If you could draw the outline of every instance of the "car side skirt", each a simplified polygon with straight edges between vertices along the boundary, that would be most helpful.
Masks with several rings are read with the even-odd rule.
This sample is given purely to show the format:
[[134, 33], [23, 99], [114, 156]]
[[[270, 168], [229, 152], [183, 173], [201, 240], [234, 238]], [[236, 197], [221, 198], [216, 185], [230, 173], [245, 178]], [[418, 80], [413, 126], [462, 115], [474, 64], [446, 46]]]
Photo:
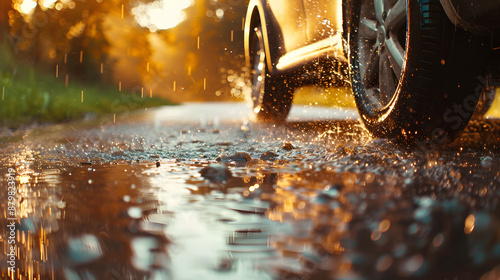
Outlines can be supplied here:
[[[484, 1], [478, 2], [470, 0], [440, 0], [442, 6], [446, 14], [452, 23], [461, 28], [477, 35], [486, 35], [494, 28], [499, 27], [497, 22], [496, 26], [492, 25], [491, 23], [484, 20], [486, 18], [497, 18], [500, 14], [500, 1], [496, 0]], [[469, 7], [467, 9], [463, 9], [459, 12], [461, 6]]]
[[286, 54], [280, 58], [276, 67], [280, 72], [289, 70], [300, 67], [305, 64], [312, 62], [320, 58], [325, 57], [341, 61], [348, 64], [348, 60], [345, 58], [342, 45], [342, 33], [338, 33], [325, 39], [303, 47], [292, 51]]

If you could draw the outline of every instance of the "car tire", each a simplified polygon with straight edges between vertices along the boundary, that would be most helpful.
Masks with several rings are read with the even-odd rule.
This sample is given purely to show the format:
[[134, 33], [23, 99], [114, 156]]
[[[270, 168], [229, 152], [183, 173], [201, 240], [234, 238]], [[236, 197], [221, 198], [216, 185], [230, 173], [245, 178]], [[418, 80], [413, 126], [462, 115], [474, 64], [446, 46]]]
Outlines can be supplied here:
[[350, 73], [356, 104], [361, 118], [368, 130], [377, 137], [397, 139], [409, 142], [423, 139], [441, 143], [451, 140], [465, 127], [472, 115], [479, 99], [482, 86], [478, 77], [485, 68], [487, 49], [483, 39], [455, 27], [447, 18], [439, 0], [363, 0], [359, 1], [345, 1], [344, 6], [344, 26], [349, 47]]
[[284, 122], [286, 119], [291, 107], [293, 98], [293, 88], [291, 84], [291, 80], [285, 75], [272, 75], [267, 65], [267, 58], [262, 29], [259, 22], [252, 30], [250, 37], [249, 44], [251, 68], [250, 70], [251, 92], [249, 97], [251, 106], [255, 116], [259, 121], [274, 122]]

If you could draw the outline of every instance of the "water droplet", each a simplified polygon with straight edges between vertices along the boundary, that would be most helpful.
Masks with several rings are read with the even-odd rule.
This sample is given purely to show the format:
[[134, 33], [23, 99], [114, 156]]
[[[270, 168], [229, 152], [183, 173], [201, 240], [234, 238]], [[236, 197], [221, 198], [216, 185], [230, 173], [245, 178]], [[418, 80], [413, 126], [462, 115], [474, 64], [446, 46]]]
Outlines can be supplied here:
[[381, 237], [382, 233], [378, 230], [374, 230], [371, 235], [370, 237], [372, 241], [378, 241]]
[[139, 207], [131, 207], [127, 210], [127, 214], [132, 218], [138, 219], [142, 217], [142, 209]]
[[378, 271], [382, 272], [383, 271], [387, 271], [385, 270], [389, 269], [393, 262], [393, 258], [392, 257], [388, 255], [383, 255], [385, 256], [381, 256], [378, 260], [375, 267], [377, 270]]
[[378, 226], [379, 231], [384, 232], [385, 232], [390, 228], [391, 224], [389, 220], [386, 219], [384, 220], [379, 223], [379, 228]]
[[437, 234], [434, 238], [432, 243], [434, 247], [440, 247], [444, 241], [444, 235], [442, 233], [438, 233], [440, 234]]
[[470, 234], [474, 230], [475, 224], [475, 219], [474, 215], [471, 214], [466, 218], [465, 223], [464, 231], [466, 234]]
[[81, 264], [91, 262], [101, 257], [102, 255], [102, 251], [98, 239], [93, 235], [88, 234], [84, 234], [84, 235], [78, 238], [70, 238], [68, 242], [69, 256], [70, 260], [78, 264]]
[[407, 249], [406, 245], [402, 244], [398, 244], [394, 249], [394, 257], [399, 258], [406, 254], [407, 250]]
[[415, 255], [407, 259], [404, 263], [402, 268], [405, 273], [409, 274], [413, 274], [419, 270], [422, 266], [424, 263], [424, 258], [422, 255], [418, 254], [419, 255]]

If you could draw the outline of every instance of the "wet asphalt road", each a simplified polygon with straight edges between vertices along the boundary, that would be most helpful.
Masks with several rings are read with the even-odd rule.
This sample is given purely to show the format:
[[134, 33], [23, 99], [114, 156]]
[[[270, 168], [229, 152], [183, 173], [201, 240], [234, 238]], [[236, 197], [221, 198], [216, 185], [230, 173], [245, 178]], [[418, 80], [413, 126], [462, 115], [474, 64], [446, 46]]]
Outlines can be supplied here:
[[[500, 120], [474, 121], [456, 141], [445, 146], [425, 144], [410, 148], [382, 139], [372, 139], [358, 122], [356, 112], [314, 107], [294, 107], [288, 123], [280, 125], [259, 124], [248, 121], [249, 110], [244, 104], [232, 103], [198, 104], [194, 103], [120, 116], [86, 122], [51, 126], [3, 138], [2, 185], [7, 185], [12, 168], [16, 184], [15, 243], [19, 251], [14, 265], [25, 279], [460, 279], [500, 279], [500, 157]], [[1, 256], [2, 279], [7, 278], [9, 227], [3, 226], [0, 242], [6, 253]], [[8, 209], [8, 194], [4, 191], [0, 196], [1, 209]], [[5, 226], [11, 213], [4, 210]]]

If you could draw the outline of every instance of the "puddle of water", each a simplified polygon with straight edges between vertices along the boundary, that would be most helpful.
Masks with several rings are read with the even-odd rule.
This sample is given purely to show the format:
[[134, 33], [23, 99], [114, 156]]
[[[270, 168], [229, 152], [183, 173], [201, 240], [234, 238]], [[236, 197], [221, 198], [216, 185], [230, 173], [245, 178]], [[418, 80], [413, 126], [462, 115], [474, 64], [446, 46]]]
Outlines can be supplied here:
[[[18, 248], [15, 266], [19, 274], [31, 279], [96, 279], [104, 277], [126, 279], [133, 275], [142, 277], [168, 273], [166, 249], [168, 242], [165, 236], [151, 233], [141, 228], [141, 222], [150, 212], [156, 212], [158, 201], [141, 190], [147, 180], [141, 172], [146, 166], [121, 164], [60, 166], [53, 164], [42, 166], [33, 158], [28, 157], [15, 159], [11, 166], [14, 170], [18, 192], [14, 195], [18, 203], [15, 213], [15, 244]], [[1, 193], [2, 209], [6, 209], [7, 194]], [[13, 235], [3, 227], [2, 236]], [[4, 210], [2, 216], [11, 218], [9, 212]], [[2, 277], [11, 276], [4, 269]], [[3, 174], [9, 174], [8, 170], [2, 169]]]
[[223, 166], [211, 166], [222, 178], [200, 171], [208, 166], [208, 162], [180, 163], [173, 160], [157, 160], [161, 163], [115, 162], [97, 165], [81, 160], [71, 164], [54, 161], [48, 163], [27, 152], [5, 161], [1, 169], [3, 186], [13, 178], [18, 190], [14, 196], [18, 203], [13, 217], [9, 211], [8, 192], [1, 192], [0, 198], [4, 226], [13, 221], [15, 230], [2, 226], [0, 241], [4, 250], [0, 264], [2, 280], [12, 277], [9, 271], [9, 236], [13, 234], [16, 246], [15, 257], [16, 279], [401, 279], [478, 279], [483, 275], [498, 275], [494, 268], [500, 261], [500, 222], [494, 194], [451, 196], [446, 191], [442, 197], [431, 197], [432, 190], [406, 187], [405, 177], [391, 177], [367, 170], [348, 171], [337, 163], [325, 163], [322, 167], [308, 162], [280, 164], [276, 161], [256, 161], [242, 165], [232, 164], [227, 171]]

